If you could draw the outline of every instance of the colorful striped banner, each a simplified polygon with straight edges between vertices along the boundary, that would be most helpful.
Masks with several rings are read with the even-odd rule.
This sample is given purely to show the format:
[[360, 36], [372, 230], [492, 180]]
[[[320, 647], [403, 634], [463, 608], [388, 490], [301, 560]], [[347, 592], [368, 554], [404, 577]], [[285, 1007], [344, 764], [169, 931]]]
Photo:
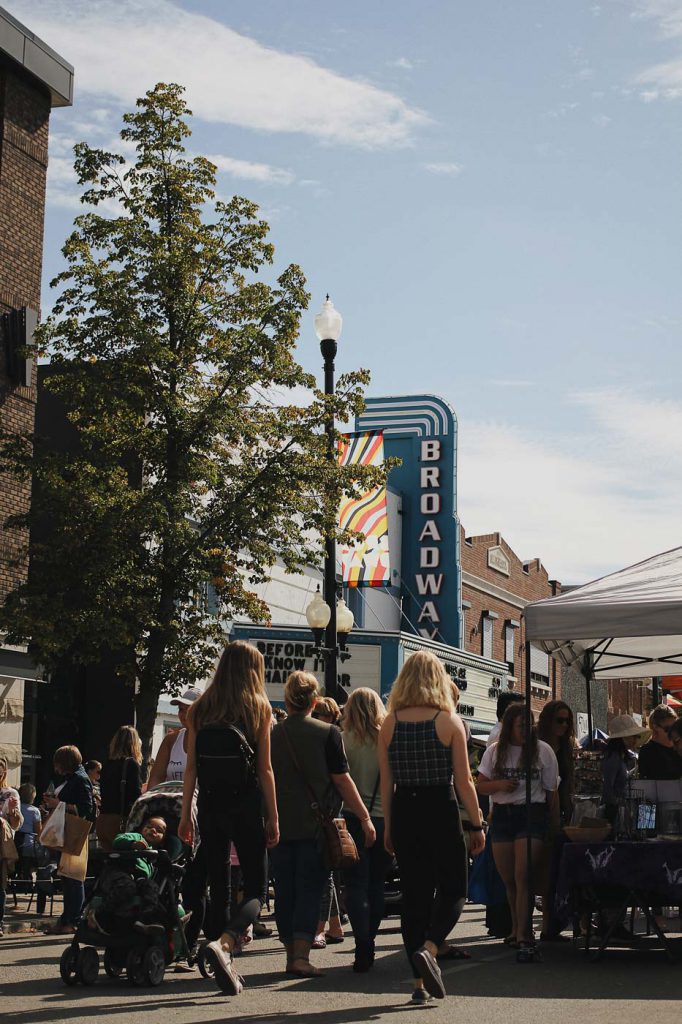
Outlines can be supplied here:
[[[385, 486], [381, 485], [356, 498], [343, 497], [339, 512], [339, 524], [341, 529], [363, 534], [365, 538], [353, 543], [340, 546], [343, 583], [350, 587], [371, 587], [390, 586], [390, 569], [388, 539], [388, 518]], [[339, 443], [339, 464], [344, 465], [383, 465], [384, 457], [383, 432], [368, 432], [355, 435], [346, 435]]]

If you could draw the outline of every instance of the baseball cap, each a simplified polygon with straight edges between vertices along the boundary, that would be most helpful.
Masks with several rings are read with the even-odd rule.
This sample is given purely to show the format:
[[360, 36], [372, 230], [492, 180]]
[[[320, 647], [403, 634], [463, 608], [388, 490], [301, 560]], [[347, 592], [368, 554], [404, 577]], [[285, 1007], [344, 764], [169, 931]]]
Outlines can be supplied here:
[[174, 698], [170, 701], [171, 705], [181, 705], [189, 706], [202, 695], [202, 691], [196, 687], [188, 687], [181, 696]]

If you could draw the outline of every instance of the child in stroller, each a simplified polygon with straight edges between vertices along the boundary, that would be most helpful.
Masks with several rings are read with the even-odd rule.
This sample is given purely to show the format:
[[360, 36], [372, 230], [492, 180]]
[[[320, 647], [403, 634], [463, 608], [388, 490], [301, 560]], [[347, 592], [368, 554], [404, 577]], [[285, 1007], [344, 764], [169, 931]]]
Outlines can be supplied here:
[[95, 983], [99, 969], [98, 948], [104, 948], [104, 969], [109, 977], [121, 977], [125, 971], [131, 983], [157, 985], [163, 980], [166, 965], [174, 959], [187, 956], [182, 911], [178, 904], [177, 890], [183, 875], [183, 862], [186, 851], [177, 836], [167, 835], [165, 819], [154, 815], [141, 825], [139, 832], [119, 834], [114, 842], [114, 851], [108, 856], [90, 897], [72, 943], [65, 949], [60, 962], [60, 974], [67, 985]]

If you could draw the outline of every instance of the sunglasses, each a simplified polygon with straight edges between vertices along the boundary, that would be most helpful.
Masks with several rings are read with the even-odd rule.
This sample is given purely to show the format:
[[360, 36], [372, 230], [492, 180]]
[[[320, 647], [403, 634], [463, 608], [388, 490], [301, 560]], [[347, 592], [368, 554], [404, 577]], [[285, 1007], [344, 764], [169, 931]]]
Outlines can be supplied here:
[[555, 723], [558, 724], [569, 724], [571, 718], [567, 717], [558, 717], [556, 718], [555, 719]]
[[673, 727], [674, 723], [669, 724], [671, 725], [659, 725], [658, 728], [665, 732], [667, 734], [669, 734]]

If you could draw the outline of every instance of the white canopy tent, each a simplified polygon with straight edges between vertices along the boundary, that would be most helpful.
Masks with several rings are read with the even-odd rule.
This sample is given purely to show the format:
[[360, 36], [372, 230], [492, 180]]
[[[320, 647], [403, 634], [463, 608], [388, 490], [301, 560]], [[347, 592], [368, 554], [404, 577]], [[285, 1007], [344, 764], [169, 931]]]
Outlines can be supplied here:
[[525, 608], [526, 638], [567, 666], [575, 665], [587, 676], [595, 678], [634, 678], [682, 674], [682, 546], [655, 556], [554, 598], [534, 602]]
[[[524, 611], [527, 640], [567, 666], [576, 666], [586, 678], [589, 737], [593, 736], [590, 685], [591, 679], [634, 678], [682, 674], [682, 546], [658, 555], [558, 596], [529, 604]], [[528, 858], [529, 924], [532, 920], [533, 906], [529, 848]], [[526, 697], [529, 708], [531, 695], [530, 656], [528, 652], [526, 667]], [[526, 801], [530, 823], [531, 791], [530, 769], [526, 774]], [[530, 716], [528, 716], [526, 738], [530, 741]]]

